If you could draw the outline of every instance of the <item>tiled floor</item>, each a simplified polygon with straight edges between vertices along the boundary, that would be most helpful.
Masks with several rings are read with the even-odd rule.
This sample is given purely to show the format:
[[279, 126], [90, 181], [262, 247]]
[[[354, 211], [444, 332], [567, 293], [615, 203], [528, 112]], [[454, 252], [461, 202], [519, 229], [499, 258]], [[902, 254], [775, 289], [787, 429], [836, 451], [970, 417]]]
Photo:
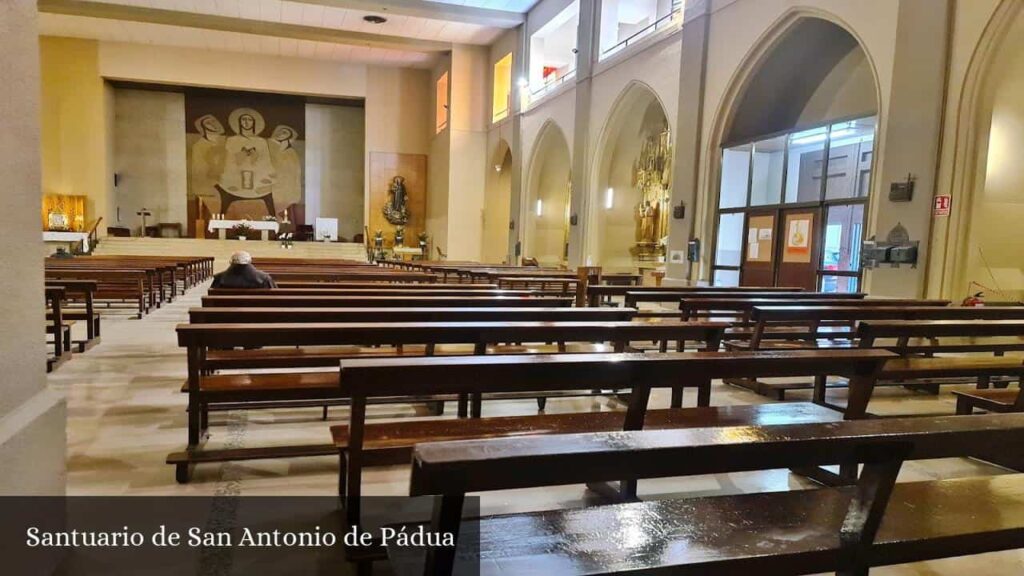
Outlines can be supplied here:
[[[220, 494], [266, 495], [330, 495], [336, 492], [337, 462], [333, 457], [257, 461], [199, 466], [192, 484], [176, 485], [172, 467], [164, 463], [167, 453], [181, 449], [185, 441], [185, 399], [179, 390], [185, 375], [185, 355], [176, 345], [174, 325], [187, 320], [187, 308], [198, 305], [202, 289], [194, 289], [186, 296], [138, 321], [123, 315], [103, 317], [103, 343], [60, 367], [50, 378], [50, 382], [68, 395], [68, 494], [109, 495], [197, 495]], [[329, 423], [321, 421], [319, 408], [307, 409], [214, 413], [210, 447], [225, 446], [245, 447], [278, 443], [319, 443], [329, 441], [328, 426], [346, 416], [345, 408], [331, 408]], [[781, 490], [811, 486], [807, 481], [784, 470], [640, 482], [641, 497], [666, 494], [706, 495]], [[879, 569], [872, 573], [891, 575], [956, 575], [986, 576], [1024, 573], [1024, 552], [1007, 552]], [[491, 493], [482, 500], [484, 512], [504, 512], [579, 505], [584, 492], [579, 486], [550, 489]], [[879, 414], [931, 413], [953, 414], [953, 402], [947, 388], [937, 397], [893, 388], [878, 390], [870, 410]], [[965, 459], [907, 462], [900, 477], [901, 481], [1004, 473], [1000, 469]], [[369, 495], [403, 495], [409, 486], [405, 467], [370, 468], [364, 475], [364, 492]], [[550, 400], [547, 411], [621, 410], [623, 406], [614, 400], [582, 398]], [[749, 404], [769, 401], [746, 390], [716, 383], [711, 397], [714, 404]], [[487, 415], [528, 414], [537, 409], [533, 400], [488, 402], [485, 407]], [[421, 414], [415, 406], [387, 405], [370, 408], [371, 418], [405, 418]], [[653, 406], [668, 406], [667, 395], [655, 394]], [[830, 400], [843, 403], [843, 391], [830, 391]], [[809, 392], [792, 393], [792, 399], [807, 399]], [[691, 405], [695, 399], [691, 393], [686, 399]]]

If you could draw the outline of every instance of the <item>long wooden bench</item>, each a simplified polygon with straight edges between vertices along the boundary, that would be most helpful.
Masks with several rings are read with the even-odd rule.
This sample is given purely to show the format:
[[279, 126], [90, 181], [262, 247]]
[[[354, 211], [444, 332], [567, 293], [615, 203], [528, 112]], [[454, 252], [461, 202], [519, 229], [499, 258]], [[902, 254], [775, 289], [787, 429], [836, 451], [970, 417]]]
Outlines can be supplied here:
[[[298, 346], [304, 353], [294, 354], [289, 350], [217, 351], [222, 354], [266, 356], [279, 353], [278, 366], [289, 363], [300, 366], [310, 366], [305, 348], [382, 344], [400, 345], [425, 344], [427, 349], [417, 354], [433, 354], [435, 346], [443, 344], [469, 344], [469, 354], [488, 354], [488, 345], [505, 342], [558, 342], [560, 351], [567, 342], [608, 342], [621, 351], [633, 340], [704, 341], [711, 350], [717, 349], [725, 325], [712, 323], [546, 322], [480, 322], [476, 323], [402, 323], [230, 324], [191, 324], [177, 326], [179, 345], [187, 349], [188, 377], [184, 390], [188, 395], [188, 446], [187, 451], [170, 455], [167, 462], [175, 464], [178, 481], [187, 481], [193, 465], [198, 462], [289, 456], [295, 455], [294, 447], [261, 448], [248, 450], [200, 451], [210, 405], [227, 404], [239, 408], [273, 407], [289, 402], [314, 402], [320, 405], [337, 400], [348, 400], [348, 394], [337, 385], [337, 372], [246, 373], [209, 375], [205, 362], [211, 350], [238, 347]], [[459, 414], [480, 416], [484, 389], [455, 396], [438, 396], [428, 390], [429, 382], [417, 382], [425, 387], [423, 392], [400, 395], [389, 400], [398, 402], [459, 400]], [[298, 448], [300, 454], [333, 453], [333, 445]], [[574, 387], [552, 388], [560, 392], [595, 389], [600, 386], [583, 385]], [[344, 355], [330, 349], [326, 354], [328, 361], [335, 364]], [[706, 399], [709, 389], [700, 393], [700, 399]], [[684, 382], [672, 388], [682, 389]]]
[[189, 310], [190, 323], [196, 324], [310, 322], [428, 322], [539, 321], [627, 321], [634, 317], [636, 310], [623, 308], [476, 308], [286, 308], [241, 307], [237, 308], [214, 307], [210, 308], [193, 308]]
[[437, 276], [433, 274], [413, 273], [402, 273], [379, 269], [372, 269], [368, 271], [358, 271], [354, 270], [342, 271], [323, 271], [309, 268], [301, 269], [276, 270], [272, 268], [265, 270], [277, 281], [299, 281], [310, 282], [314, 281], [333, 282], [350, 281], [396, 283], [408, 283], [412, 282], [433, 283], [437, 282]]
[[[1018, 475], [895, 483], [904, 459], [970, 455], [975, 446], [993, 443], [1019, 445], [1024, 439], [1024, 415], [924, 418], [776, 426], [607, 433], [419, 444], [414, 451], [409, 496], [435, 496], [433, 516], [426, 524], [431, 532], [459, 534], [458, 547], [388, 548], [392, 569], [397, 574], [450, 575], [456, 565], [486, 574], [699, 574], [703, 575], [835, 573], [865, 575], [874, 567], [1024, 547], [1024, 476]], [[643, 479], [824, 465], [851, 462], [863, 462], [864, 468], [855, 486], [693, 498], [671, 498], [611, 505], [462, 519], [466, 493], [620, 480], [624, 476]]]
[[[79, 300], [83, 303], [84, 309], [78, 310], [66, 309], [62, 310], [63, 320], [84, 321], [86, 326], [86, 340], [76, 342], [79, 352], [84, 352], [99, 343], [101, 335], [101, 321], [100, 314], [95, 311], [94, 296], [97, 290], [97, 282], [93, 280], [56, 280], [45, 282], [46, 287], [57, 287], [64, 288], [68, 301]], [[49, 314], [47, 319], [52, 319]]]
[[[993, 355], [1024, 351], [1024, 321], [1012, 320], [918, 320], [914, 321], [864, 321], [859, 324], [857, 336], [861, 348], [883, 347], [900, 354], [901, 358], [889, 360], [879, 377], [887, 380], [906, 381], [955, 377], [977, 379], [979, 388], [987, 388], [990, 379], [999, 376], [1008, 376], [1018, 380], [1024, 377], [1024, 357]], [[847, 413], [863, 414], [870, 396], [869, 392], [855, 401], [851, 398]], [[940, 353], [958, 353], [960, 356], [933, 356]], [[890, 345], [879, 340], [895, 340]], [[825, 393], [816, 389], [816, 395]]]
[[[413, 445], [433, 437], [454, 439], [572, 432], [575, 424], [582, 431], [596, 431], [602, 426], [613, 426], [605, 430], [637, 430], [645, 426], [651, 389], [692, 387], [698, 390], [698, 407], [709, 407], [711, 381], [716, 378], [733, 377], [834, 374], [844, 375], [856, 382], [872, 382], [884, 361], [894, 356], [889, 352], [874, 350], [841, 351], [652, 353], [648, 354], [587, 354], [348, 360], [342, 362], [340, 386], [352, 398], [348, 425], [331, 427], [332, 436], [342, 462], [338, 489], [347, 496], [349, 522], [359, 523], [358, 498], [361, 493], [361, 472], [365, 460], [376, 458], [391, 462], [396, 451], [403, 455]], [[538, 421], [529, 416], [492, 419], [379, 424], [366, 424], [366, 406], [370, 399], [395, 395], [423, 394], [540, 393], [581, 387], [631, 389], [629, 409], [618, 417], [590, 415], [548, 415]], [[712, 426], [718, 412], [677, 408], [655, 414], [650, 422], [668, 426], [684, 426], [687, 420]], [[773, 413], [780, 424], [787, 421], [785, 409], [751, 408], [724, 411], [724, 423], [744, 418], [767, 423]], [[834, 422], [836, 414], [826, 415], [805, 404], [791, 412], [802, 421], [817, 418]], [[619, 489], [627, 496], [636, 490], [626, 484]]]
[[[358, 289], [399, 288], [405, 290], [433, 290], [454, 288], [451, 284], [437, 283], [390, 283], [350, 281], [336, 282], [276, 281], [278, 288], [325, 288]], [[456, 287], [463, 290], [495, 290], [500, 287], [496, 284], [467, 284]]]
[[164, 302], [173, 301], [177, 294], [177, 276], [178, 272], [176, 264], [165, 262], [154, 262], [142, 260], [101, 260], [95, 261], [90, 258], [84, 257], [73, 259], [60, 259], [52, 258], [47, 260], [46, 267], [47, 271], [58, 270], [141, 270], [147, 273], [147, 287], [150, 291], [150, 308], [158, 307]]
[[71, 338], [70, 325], [63, 317], [63, 308], [66, 297], [66, 288], [59, 286], [45, 286], [45, 298], [48, 309], [45, 333], [53, 335], [53, 356], [47, 358], [47, 372], [51, 372], [71, 357], [72, 353], [70, 343]]
[[810, 300], [815, 299], [846, 300], [851, 299], [855, 300], [862, 299], [867, 295], [863, 293], [834, 293], [791, 291], [778, 291], [764, 290], [740, 292], [701, 290], [692, 290], [684, 292], [677, 290], [667, 290], [663, 291], [630, 291], [625, 294], [624, 303], [626, 307], [637, 307], [641, 302], [652, 303], [672, 303], [677, 305], [682, 309], [681, 300], [688, 298], [748, 299], [761, 298]]
[[354, 297], [377, 296], [408, 296], [420, 298], [431, 297], [531, 297], [545, 295], [543, 292], [535, 290], [476, 290], [472, 289], [466, 290], [456, 287], [430, 290], [381, 287], [370, 289], [328, 288], [282, 288], [260, 289], [228, 288], [211, 288], [208, 293], [212, 295], [290, 296], [349, 296]]
[[614, 284], [593, 284], [587, 286], [587, 298], [588, 306], [597, 307], [602, 301], [615, 297], [624, 297], [627, 292], [655, 292], [676, 291], [680, 292], [680, 297], [693, 292], [733, 293], [766, 292], [778, 293], [783, 292], [801, 292], [804, 288], [794, 287], [731, 287], [709, 286], [689, 286], [675, 287], [653, 286], [634, 286]]
[[45, 274], [46, 280], [72, 280], [77, 279], [97, 281], [97, 289], [94, 295], [94, 299], [134, 301], [137, 309], [137, 317], [142, 318], [155, 304], [155, 298], [153, 273], [136, 269], [126, 269], [122, 270], [104, 269], [64, 268], [57, 269], [47, 268]]
[[203, 296], [202, 307], [438, 307], [570, 307], [575, 303], [574, 298], [564, 297], [426, 297], [404, 296], [399, 297], [377, 296], [353, 297], [330, 296]]

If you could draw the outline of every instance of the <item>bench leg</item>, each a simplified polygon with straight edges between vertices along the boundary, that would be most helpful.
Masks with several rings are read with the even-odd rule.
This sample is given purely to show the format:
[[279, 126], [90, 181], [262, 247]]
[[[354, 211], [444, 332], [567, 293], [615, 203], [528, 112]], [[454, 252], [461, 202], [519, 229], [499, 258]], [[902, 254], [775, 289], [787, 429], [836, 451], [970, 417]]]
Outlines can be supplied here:
[[980, 376], [977, 380], [976, 389], [989, 389], [991, 380], [990, 376]]
[[473, 418], [480, 418], [482, 414], [482, 393], [473, 393], [471, 396], [471, 412], [470, 416]]
[[194, 463], [190, 462], [185, 462], [175, 464], [175, 478], [177, 483], [182, 484], [187, 484], [191, 479], [194, 469]]
[[681, 408], [683, 400], [684, 395], [684, 391], [683, 387], [679, 386], [680, 387], [671, 387], [671, 393], [670, 408]]
[[812, 400], [815, 404], [824, 405], [826, 401], [826, 392], [827, 376], [823, 375], [816, 375], [814, 379], [814, 384]]
[[971, 402], [968, 398], [962, 396], [958, 396], [956, 406], [956, 415], [971, 415], [973, 412], [973, 406]]
[[458, 397], [458, 401], [457, 414], [459, 418], [464, 418], [468, 417], [468, 407], [469, 403], [467, 394], [460, 393]]
[[538, 407], [538, 411], [544, 411], [546, 407], [547, 397], [537, 397], [536, 400]]
[[344, 505], [344, 499], [347, 489], [347, 456], [346, 451], [339, 451], [339, 464], [338, 487], [338, 494], [341, 500], [343, 507]]
[[437, 416], [443, 416], [445, 409], [445, 403], [442, 399], [442, 401], [437, 401], [429, 404], [432, 415]]
[[706, 407], [710, 406], [711, 388], [711, 381], [707, 380], [701, 384], [698, 390], [697, 407]]
[[329, 406], [325, 405], [322, 408], [322, 421], [326, 421], [328, 417], [328, 407]]

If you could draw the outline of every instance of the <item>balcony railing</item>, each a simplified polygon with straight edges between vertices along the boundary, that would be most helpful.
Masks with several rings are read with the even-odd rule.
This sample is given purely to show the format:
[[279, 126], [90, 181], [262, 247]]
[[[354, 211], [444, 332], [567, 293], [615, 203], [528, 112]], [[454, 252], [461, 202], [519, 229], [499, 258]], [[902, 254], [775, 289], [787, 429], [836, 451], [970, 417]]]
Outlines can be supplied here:
[[630, 45], [653, 33], [673, 26], [683, 19], [684, 6], [683, 2], [673, 3], [673, 11], [664, 16], [611, 47], [601, 52], [600, 59], [604, 59], [612, 55], [621, 51]]

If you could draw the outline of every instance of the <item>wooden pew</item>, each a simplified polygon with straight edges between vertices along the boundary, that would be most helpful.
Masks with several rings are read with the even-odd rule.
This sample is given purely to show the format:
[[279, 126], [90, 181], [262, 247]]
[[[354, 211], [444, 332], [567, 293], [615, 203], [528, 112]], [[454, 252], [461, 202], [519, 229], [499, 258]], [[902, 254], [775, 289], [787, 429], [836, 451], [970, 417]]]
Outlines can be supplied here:
[[69, 323], [63, 317], [63, 304], [66, 297], [66, 288], [58, 286], [45, 286], [45, 297], [48, 308], [47, 321], [45, 332], [53, 335], [53, 356], [47, 358], [47, 372], [50, 372], [69, 359], [72, 354], [70, 344], [71, 336]]
[[[381, 344], [400, 345], [426, 344], [428, 356], [439, 344], [470, 344], [473, 354], [482, 355], [488, 353], [488, 345], [504, 342], [558, 342], [560, 351], [566, 342], [609, 342], [618, 350], [623, 350], [630, 340], [705, 341], [712, 350], [716, 350], [725, 325], [712, 323], [552, 322], [507, 322], [429, 323], [193, 324], [177, 326], [179, 346], [187, 348], [188, 378], [184, 390], [188, 395], [188, 447], [185, 452], [169, 455], [168, 463], [175, 464], [178, 481], [187, 481], [194, 463], [244, 459], [296, 456], [333, 453], [334, 446], [281, 447], [199, 452], [199, 448], [208, 424], [208, 405], [225, 404], [238, 408], [278, 407], [290, 402], [324, 404], [349, 398], [338, 385], [336, 372], [255, 373], [206, 375], [205, 360], [214, 348], [226, 354], [233, 347], [263, 347], [276, 346], [321, 347]], [[481, 382], [482, 389], [470, 398], [459, 396], [460, 414], [480, 415], [486, 383]], [[277, 367], [289, 360], [298, 366], [309, 366], [308, 353], [295, 355], [285, 350], [269, 352], [282, 355]], [[426, 391], [391, 399], [400, 402], [445, 400]], [[556, 389], [560, 391], [591, 390], [596, 386], [584, 385]], [[237, 352], [242, 355], [268, 356], [267, 349]], [[326, 357], [334, 366], [340, 356], [329, 349]], [[700, 399], [706, 399], [709, 389], [700, 393]], [[686, 385], [678, 382], [673, 389]]]
[[[314, 282], [292, 281], [281, 281], [276, 283], [279, 288], [324, 288], [357, 289], [399, 288], [405, 290], [432, 290], [453, 288], [451, 284], [437, 283], [405, 283], [383, 284], [379, 282], [360, 282], [356, 281], [336, 282]], [[500, 287], [496, 284], [468, 284], [457, 287], [463, 290], [495, 290]]]
[[327, 296], [241, 296], [203, 296], [202, 307], [399, 307], [547, 307], [572, 306], [576, 299], [563, 297], [421, 297], [405, 296], [399, 297], [377, 296], [355, 297]]
[[[454, 439], [607, 430], [636, 430], [645, 426], [651, 389], [693, 387], [698, 389], [698, 407], [709, 407], [711, 380], [724, 377], [846, 375], [854, 382], [873, 382], [883, 362], [894, 355], [882, 350], [843, 350], [835, 351], [751, 352], [691, 352], [634, 354], [586, 354], [345, 360], [341, 364], [341, 389], [352, 398], [348, 426], [332, 426], [332, 435], [341, 459], [339, 490], [348, 496], [348, 516], [350, 523], [359, 523], [357, 503], [364, 459], [406, 451], [411, 445], [432, 438]], [[584, 387], [606, 389], [631, 388], [629, 407], [625, 414], [617, 417], [594, 415], [547, 415], [540, 419], [531, 416], [414, 423], [367, 424], [365, 411], [369, 399], [398, 395], [423, 394], [536, 393]], [[691, 419], [712, 427], [716, 412], [677, 408], [651, 415], [651, 423], [680, 428]], [[744, 415], [758, 422], [765, 418], [761, 406], [725, 410], [731, 423]], [[808, 416], [807, 406], [794, 408], [794, 414]], [[780, 424], [788, 419], [774, 411]], [[811, 415], [821, 413], [810, 408]]]
[[296, 281], [311, 282], [315, 281], [328, 282], [354, 281], [367, 282], [400, 283], [420, 282], [425, 283], [434, 283], [438, 280], [435, 274], [411, 273], [399, 273], [385, 270], [361, 271], [350, 270], [346, 271], [324, 271], [308, 268], [283, 270], [269, 269], [265, 270], [277, 281]]
[[461, 297], [530, 297], [548, 295], [542, 292], [534, 290], [465, 290], [455, 287], [431, 290], [396, 288], [381, 288], [371, 289], [325, 288], [283, 288], [261, 289], [227, 288], [211, 288], [208, 293], [214, 295], [290, 296], [340, 296], [344, 297], [387, 296], [436, 297], [442, 296]]
[[[1024, 321], [1012, 320], [941, 320], [919, 321], [878, 321], [870, 320], [859, 323], [857, 334], [859, 348], [883, 347], [900, 354], [901, 358], [891, 360], [886, 363], [879, 377], [886, 380], [908, 381], [917, 379], [966, 378], [978, 379], [978, 385], [987, 387], [990, 377], [1007, 376], [1017, 379], [1024, 377], [1024, 358], [989, 354], [1024, 350]], [[874, 386], [862, 386], [855, 394], [852, 386], [846, 413], [852, 417], [864, 416]], [[975, 355], [944, 357], [932, 356], [939, 353], [975, 353]], [[879, 343], [881, 339], [895, 340], [894, 344]], [[825, 391], [816, 389], [815, 394], [823, 396]]]
[[95, 312], [94, 295], [97, 290], [97, 282], [93, 280], [57, 280], [44, 282], [47, 287], [60, 287], [65, 289], [65, 293], [68, 299], [72, 301], [72, 296], [81, 300], [84, 306], [84, 310], [76, 310], [66, 309], [62, 311], [63, 318], [67, 320], [82, 321], [86, 322], [86, 340], [77, 342], [79, 352], [83, 352], [99, 343], [101, 334], [101, 319], [99, 313]]
[[[785, 426], [583, 434], [562, 436], [419, 444], [414, 451], [409, 496], [436, 496], [429, 530], [463, 535], [460, 548], [387, 549], [395, 574], [451, 574], [457, 557], [480, 564], [482, 574], [699, 574], [703, 575], [836, 573], [865, 575], [873, 567], [1024, 547], [1024, 476], [1018, 475], [895, 483], [903, 460], [969, 455], [977, 445], [1024, 442], [1024, 415], [924, 418]], [[617, 505], [543, 511], [461, 520], [466, 493], [619, 480], [624, 473], [643, 479], [845, 463], [862, 462], [865, 468], [854, 486], [753, 494], [630, 502]]]
[[46, 280], [70, 280], [77, 279], [97, 281], [97, 290], [94, 294], [94, 299], [115, 299], [135, 302], [137, 307], [137, 317], [142, 318], [154, 305], [153, 274], [145, 270], [131, 269], [123, 269], [119, 270], [107, 269], [61, 268], [57, 269], [47, 268], [45, 274]]
[[430, 308], [275, 308], [246, 307], [234, 308], [214, 307], [210, 308], [193, 308], [189, 310], [190, 323], [199, 324], [309, 322], [420, 322], [549, 321], [630, 321], [636, 313], [634, 309], [619, 308], [596, 309], [592, 308]]
[[588, 306], [596, 307], [600, 305], [601, 301], [615, 297], [623, 297], [629, 292], [664, 292], [669, 290], [682, 292], [681, 296], [693, 292], [734, 293], [757, 292], [796, 292], [803, 291], [803, 288], [779, 287], [735, 287], [701, 286], [670, 287], [658, 286], [636, 286], [604, 284], [597, 284], [587, 286], [587, 294]]
[[80, 258], [76, 259], [49, 259], [46, 263], [46, 270], [141, 270], [147, 272], [147, 287], [150, 291], [150, 308], [159, 307], [164, 301], [172, 301], [176, 295], [177, 266], [169, 263], [157, 263], [132, 259], [120, 260], [106, 260], [94, 261], [89, 258]]

